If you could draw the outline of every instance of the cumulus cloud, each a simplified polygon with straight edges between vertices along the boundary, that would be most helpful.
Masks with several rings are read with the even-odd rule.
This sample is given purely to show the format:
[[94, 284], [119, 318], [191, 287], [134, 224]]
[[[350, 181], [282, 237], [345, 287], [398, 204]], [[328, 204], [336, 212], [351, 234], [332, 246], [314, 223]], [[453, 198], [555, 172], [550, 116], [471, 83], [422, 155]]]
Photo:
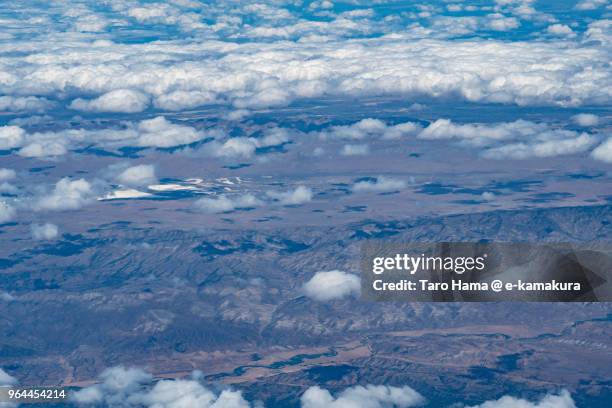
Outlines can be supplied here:
[[328, 391], [317, 386], [311, 387], [301, 396], [301, 408], [385, 408], [392, 407], [405, 408], [419, 406], [425, 404], [425, 399], [417, 392], [408, 386], [398, 387], [379, 385], [368, 385], [348, 388], [335, 397]]
[[558, 36], [575, 37], [576, 35], [572, 29], [567, 25], [563, 24], [554, 24], [547, 27], [547, 32], [550, 34]]
[[361, 144], [357, 145], [353, 144], [348, 144], [343, 146], [340, 152], [341, 155], [346, 156], [361, 156], [368, 155], [370, 151], [369, 150], [369, 146], [366, 144]]
[[597, 115], [591, 114], [582, 113], [573, 116], [572, 119], [577, 125], [584, 127], [588, 127], [597, 126], [599, 123], [599, 118]]
[[33, 224], [31, 227], [32, 237], [36, 240], [53, 240], [59, 236], [59, 230], [58, 226], [50, 223], [46, 223], [42, 224]]
[[205, 147], [204, 151], [214, 157], [229, 158], [233, 158], [237, 157], [248, 158], [252, 156], [255, 152], [258, 144], [254, 138], [241, 137], [229, 138], [224, 142], [220, 142], [214, 141]]
[[71, 395], [72, 400], [76, 403], [85, 405], [90, 404], [103, 404], [109, 406], [121, 406], [129, 404], [128, 398], [134, 394], [140, 391], [143, 385], [151, 382], [152, 376], [141, 369], [133, 368], [125, 368], [120, 366], [107, 369], [100, 374], [100, 383], [80, 390]]
[[129, 167], [122, 171], [117, 175], [117, 181], [122, 184], [129, 186], [146, 186], [155, 183], [157, 179], [155, 173], [155, 167], [152, 165], [138, 165], [136, 166]]
[[506, 396], [494, 401], [488, 401], [480, 405], [468, 407], [471, 408], [577, 408], [570, 394], [567, 390], [563, 390], [558, 394], [549, 394], [545, 396], [538, 402], [533, 402], [523, 399], [517, 398], [510, 396]]
[[255, 153], [258, 148], [263, 148], [280, 146], [290, 141], [289, 132], [287, 129], [277, 128], [265, 129], [263, 136], [259, 138], [251, 137], [236, 137], [230, 138], [224, 141], [219, 141], [215, 140], [204, 147], [204, 152], [214, 157], [225, 158], [249, 158]]
[[198, 131], [192, 127], [171, 123], [164, 116], [160, 116], [153, 119], [145, 120], [141, 121], [138, 126], [138, 132], [137, 145], [149, 147], [171, 147], [193, 143], [205, 137], [203, 133]]
[[0, 224], [5, 223], [11, 220], [16, 216], [16, 209], [4, 201], [0, 199]]
[[308, 187], [301, 185], [292, 190], [286, 191], [270, 191], [265, 193], [270, 197], [276, 200], [279, 204], [284, 205], [297, 205], [305, 203], [311, 201], [313, 194], [312, 190]]
[[34, 210], [72, 210], [80, 208], [94, 198], [94, 191], [91, 184], [84, 179], [71, 180], [70, 178], [63, 178], [56, 183], [54, 188], [50, 193], [42, 195], [33, 205]]
[[[260, 41], [265, 32], [292, 36], [291, 32], [322, 26], [327, 23], [309, 21], [277, 27], [249, 27], [259, 34], [253, 41], [237, 42], [206, 40], [176, 42], [160, 41], [153, 43], [99, 43], [93, 47], [91, 41], [70, 42], [70, 52], [66, 52], [66, 44], [59, 42], [45, 43], [41, 42], [15, 43], [15, 48], [26, 50], [26, 56], [5, 60], [1, 73], [4, 94], [13, 97], [39, 97], [68, 90], [77, 95], [91, 95], [92, 99], [76, 99], [71, 106], [96, 111], [137, 112], [146, 108], [149, 99], [161, 109], [178, 110], [211, 103], [242, 108], [257, 108], [284, 105], [298, 99], [331, 95], [341, 97], [384, 95], [426, 96], [434, 98], [457, 98], [477, 102], [513, 103], [521, 105], [548, 105], [577, 106], [587, 104], [606, 104], [610, 97], [607, 51], [595, 44], [569, 44], [564, 41], [518, 42], [491, 40], [478, 42], [463, 40], [432, 39], [426, 28], [399, 28], [391, 35], [355, 39], [349, 44], [336, 36], [324, 41]], [[520, 24], [516, 17], [495, 13], [487, 17], [490, 30], [512, 30]], [[358, 31], [368, 26], [354, 17], [334, 19], [335, 28], [346, 27]], [[159, 19], [175, 18], [163, 12]], [[380, 27], [391, 24], [381, 21]]]
[[518, 28], [520, 24], [519, 20], [514, 17], [508, 17], [501, 14], [496, 13], [488, 16], [489, 19], [488, 26], [491, 30], [498, 31], [507, 31], [512, 30]]
[[225, 390], [221, 391], [218, 395], [213, 392], [194, 380], [165, 380], [157, 383], [149, 392], [137, 395], [132, 398], [130, 402], [139, 403], [147, 407], [164, 408], [198, 407], [205, 408], [248, 408], [252, 405], [247, 402], [239, 391]]
[[75, 100], [71, 103], [70, 108], [83, 111], [102, 112], [131, 113], [142, 112], [148, 107], [149, 101], [149, 97], [141, 92], [135, 91], [128, 89], [117, 89], [104, 94], [97, 98], [90, 100], [81, 99], [81, 98]]
[[352, 186], [352, 191], [357, 192], [388, 192], [393, 191], [400, 190], [406, 187], [406, 182], [402, 180], [392, 178], [383, 176], [379, 176], [374, 180], [365, 180], [357, 182]]
[[223, 195], [212, 198], [202, 198], [196, 201], [195, 205], [198, 209], [208, 213], [220, 213], [232, 211], [241, 208], [250, 208], [263, 204], [256, 197], [250, 194], [243, 194], [245, 195], [233, 196]]
[[581, 0], [576, 4], [575, 8], [578, 10], [594, 10], [604, 6], [608, 4], [609, 0]]
[[0, 126], [0, 150], [6, 150], [14, 148], [19, 147], [23, 144], [25, 137], [26, 132], [21, 128], [17, 126]]
[[597, 160], [603, 161], [608, 163], [612, 163], [612, 137], [609, 138], [593, 150], [591, 154], [592, 157]]
[[358, 276], [337, 270], [325, 271], [317, 272], [309, 281], [305, 283], [302, 289], [306, 296], [314, 300], [323, 302], [342, 298], [353, 295], [359, 295], [360, 291], [360, 280]]
[[0, 168], [0, 182], [5, 181], [7, 181], [15, 178], [16, 177], [16, 173], [14, 170], [6, 168]]
[[135, 368], [125, 368], [120, 366], [105, 370], [100, 376], [100, 383], [80, 390], [72, 394], [72, 401], [80, 406], [96, 405], [124, 407], [173, 408], [195, 407], [202, 408], [250, 408], [251, 406], [242, 396], [240, 392], [227, 389], [217, 394], [199, 383], [196, 379], [174, 380], [162, 380], [153, 384], [152, 376], [143, 370]]
[[405, 136], [411, 136], [416, 134], [421, 130], [421, 126], [417, 123], [411, 122], [406, 122], [393, 125], [388, 125], [384, 122], [378, 119], [366, 118], [350, 125], [333, 126], [318, 134], [323, 139], [331, 138], [345, 140], [360, 140], [368, 138], [380, 137], [384, 139], [398, 139]]
[[37, 158], [59, 156], [66, 154], [68, 150], [63, 140], [42, 139], [28, 143], [18, 151], [19, 156]]
[[4, 371], [1, 367], [0, 369], [0, 386], [8, 386], [15, 385], [17, 384], [17, 380]]
[[428, 140], [457, 139], [461, 145], [482, 149], [483, 157], [495, 159], [509, 158], [514, 159], [524, 159], [536, 157], [548, 157], [581, 153], [589, 149], [597, 142], [597, 138], [590, 134], [555, 128], [545, 124], [521, 120], [512, 122], [489, 124], [455, 124], [447, 119], [440, 119], [433, 122], [418, 135], [419, 138]]
[[28, 96], [30, 97], [10, 96], [6, 95], [4, 96], [0, 96], [0, 111], [17, 112], [41, 112], [48, 108], [52, 105], [47, 99], [38, 97]]

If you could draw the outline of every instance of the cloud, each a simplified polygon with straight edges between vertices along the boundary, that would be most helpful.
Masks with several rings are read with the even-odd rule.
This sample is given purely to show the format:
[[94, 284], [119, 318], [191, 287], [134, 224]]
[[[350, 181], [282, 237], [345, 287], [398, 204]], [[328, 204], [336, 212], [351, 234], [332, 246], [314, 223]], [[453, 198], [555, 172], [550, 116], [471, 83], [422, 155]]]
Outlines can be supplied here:
[[248, 408], [252, 406], [244, 399], [240, 391], [225, 390], [221, 391], [218, 395], [213, 392], [194, 380], [164, 380], [159, 382], [148, 392], [136, 395], [132, 398], [130, 402], [135, 403], [140, 403], [146, 407], [163, 408], [178, 408], [187, 407], [210, 408]]
[[554, 24], [547, 27], [547, 32], [550, 34], [558, 36], [575, 37], [576, 35], [572, 29], [567, 25], [563, 24]]
[[609, 0], [581, 0], [576, 4], [575, 8], [578, 10], [594, 10], [604, 6], [608, 4]]
[[341, 155], [346, 156], [364, 156], [369, 154], [369, 146], [366, 144], [355, 145], [353, 144], [346, 144], [348, 145], [344, 145], [340, 152]]
[[42, 224], [32, 224], [31, 229], [33, 239], [38, 240], [53, 240], [59, 236], [59, 229], [56, 225], [49, 223]]
[[137, 145], [148, 147], [171, 147], [189, 144], [200, 140], [206, 136], [192, 127], [172, 123], [167, 120], [162, 115], [153, 119], [145, 120], [141, 121], [138, 126], [138, 132]]
[[239, 137], [229, 139], [223, 143], [215, 141], [207, 145], [203, 150], [214, 157], [229, 158], [239, 157], [248, 158], [252, 156], [255, 152], [258, 144], [254, 138]]
[[0, 168], [0, 182], [5, 181], [11, 180], [16, 177], [16, 173], [14, 170], [6, 168]]
[[554, 136], [547, 139], [546, 135], [541, 135], [540, 141], [525, 143], [515, 143], [489, 149], [484, 152], [483, 156], [487, 158], [498, 159], [510, 158], [515, 159], [542, 158], [574, 154], [586, 151], [596, 143], [596, 138], [585, 133], [578, 135], [568, 135], [568, 137], [562, 139]]
[[221, 213], [235, 210], [241, 208], [249, 208], [261, 205], [262, 203], [254, 196], [250, 194], [243, 195], [232, 197], [224, 195], [214, 198], [202, 198], [196, 201], [195, 204], [196, 208], [208, 213]]
[[68, 151], [66, 146], [62, 140], [41, 139], [27, 144], [17, 152], [21, 157], [39, 158], [65, 155]]
[[8, 386], [15, 385], [17, 384], [17, 380], [4, 371], [1, 367], [0, 369], [0, 386]]
[[270, 197], [278, 201], [279, 204], [284, 205], [297, 205], [305, 203], [311, 201], [313, 193], [311, 189], [308, 187], [300, 185], [294, 189], [284, 192], [270, 191], [265, 193]]
[[17, 112], [42, 112], [46, 109], [51, 107], [52, 105], [47, 99], [32, 96], [26, 97], [0, 96], [0, 111]]
[[107, 406], [121, 406], [129, 404], [128, 398], [139, 391], [144, 384], [149, 384], [152, 380], [152, 376], [141, 369], [135, 368], [125, 368], [122, 366], [118, 366], [107, 369], [100, 374], [100, 383], [80, 390], [75, 392], [70, 396], [75, 403], [84, 405], [91, 404], [103, 404]]
[[592, 151], [591, 155], [594, 159], [609, 163], [612, 163], [612, 137], [610, 137]]
[[487, 16], [489, 19], [488, 26], [491, 30], [498, 31], [509, 31], [519, 27], [520, 25], [519, 20], [514, 17], [508, 17], [501, 14], [495, 13]]
[[16, 215], [16, 210], [10, 205], [4, 201], [0, 199], [0, 224], [5, 223], [13, 219]]
[[333, 397], [330, 392], [317, 386], [311, 387], [301, 396], [301, 408], [387, 408], [392, 407], [405, 408], [419, 406], [425, 404], [425, 399], [417, 392], [408, 386], [398, 387], [379, 385], [368, 385], [366, 386], [357, 386], [345, 389], [337, 397]]
[[406, 187], [406, 182], [402, 180], [395, 179], [383, 176], [379, 176], [374, 180], [368, 180], [360, 181], [354, 184], [351, 189], [355, 192], [388, 192], [393, 191], [400, 190]]
[[469, 408], [577, 408], [570, 394], [567, 390], [563, 390], [558, 394], [549, 394], [545, 396], [538, 402], [530, 402], [530, 401], [510, 396], [506, 396], [494, 401], [488, 401], [480, 405], [468, 407]]
[[155, 173], [155, 167], [152, 165], [139, 165], [131, 167], [124, 170], [119, 174], [117, 176], [117, 181], [123, 185], [132, 186], [146, 186], [155, 183], [157, 179]]
[[360, 280], [358, 276], [337, 270], [317, 272], [309, 281], [305, 283], [302, 289], [306, 296], [314, 300], [323, 302], [341, 298], [352, 295], [355, 296], [360, 294]]
[[597, 126], [599, 123], [599, 118], [597, 115], [591, 114], [590, 114], [583, 113], [572, 116], [572, 120], [578, 125], [584, 127], [588, 127]]
[[74, 392], [71, 397], [72, 401], [80, 406], [96, 405], [96, 406], [164, 408], [183, 408], [187, 407], [210, 408], [248, 408], [252, 406], [242, 396], [241, 392], [227, 389], [217, 394], [199, 383], [196, 378], [176, 380], [162, 380], [153, 384], [153, 379], [151, 375], [141, 369], [118, 366], [105, 370], [100, 376], [101, 383]]
[[149, 97], [141, 92], [135, 91], [128, 89], [117, 89], [104, 94], [94, 100], [76, 99], [71, 103], [70, 108], [77, 110], [95, 112], [133, 113], [142, 112], [149, 106]]
[[360, 140], [368, 138], [379, 137], [385, 139], [398, 139], [405, 136], [411, 136], [416, 134], [422, 129], [418, 123], [410, 122], [406, 122], [395, 125], [388, 125], [384, 122], [378, 119], [366, 118], [350, 125], [334, 126], [322, 132], [319, 132], [319, 136], [323, 139], [331, 138], [345, 140]]
[[290, 141], [288, 129], [272, 128], [264, 131], [263, 137], [259, 138], [249, 137], [236, 137], [230, 138], [223, 142], [217, 141], [213, 141], [203, 148], [205, 153], [214, 157], [225, 158], [249, 158], [255, 153], [258, 148], [262, 148], [280, 146]]
[[[356, 16], [335, 18], [332, 22], [293, 20], [277, 21], [278, 27], [248, 26], [236, 38], [227, 33], [248, 20], [238, 16], [224, 16], [226, 20], [200, 28], [213, 37], [182, 38], [178, 41], [133, 42], [91, 41], [91, 37], [55, 37], [48, 41], [17, 40], [11, 47], [23, 50], [23, 54], [6, 60], [1, 69], [3, 95], [13, 98], [68, 94], [77, 98], [70, 106], [94, 111], [137, 112], [146, 109], [149, 99], [160, 109], [179, 110], [209, 104], [242, 108], [263, 108], [283, 105], [299, 99], [327, 96], [348, 98], [387, 95], [460, 99], [468, 101], [536, 105], [578, 106], [588, 104], [606, 104], [609, 99], [608, 52], [597, 44], [560, 41], [513, 41], [465, 39], [436, 39], [436, 30], [400, 21], [381, 20], [378, 25]], [[148, 17], [178, 24], [183, 27], [196, 24], [188, 12], [170, 13], [176, 7], [169, 6], [138, 13], [140, 21], [149, 21]], [[520, 23], [516, 17], [495, 13], [487, 17], [489, 28], [496, 30], [515, 29]], [[276, 41], [262, 38], [265, 33], [283, 37], [317, 36], [301, 41]], [[341, 36], [359, 32], [371, 38], [354, 38], [349, 43]], [[134, 8], [124, 6], [118, 13], [133, 12]], [[377, 29], [390, 35], [371, 36]], [[217, 30], [225, 41], [216, 40]], [[248, 37], [250, 41], [234, 40]]]
[[552, 127], [546, 124], [520, 120], [513, 122], [486, 124], [455, 124], [447, 119], [440, 119], [433, 122], [418, 135], [419, 138], [429, 140], [456, 139], [462, 145], [469, 147], [482, 149], [482, 157], [494, 159], [524, 159], [538, 157], [542, 158], [581, 153], [587, 150], [596, 143], [597, 138], [593, 135]]
[[32, 205], [35, 210], [73, 210], [81, 207], [93, 199], [95, 195], [91, 184], [84, 179], [71, 180], [70, 178], [63, 178], [56, 183], [52, 192], [42, 196]]
[[25, 137], [25, 131], [21, 128], [17, 126], [0, 126], [0, 150], [6, 150], [15, 148], [19, 147], [23, 144]]

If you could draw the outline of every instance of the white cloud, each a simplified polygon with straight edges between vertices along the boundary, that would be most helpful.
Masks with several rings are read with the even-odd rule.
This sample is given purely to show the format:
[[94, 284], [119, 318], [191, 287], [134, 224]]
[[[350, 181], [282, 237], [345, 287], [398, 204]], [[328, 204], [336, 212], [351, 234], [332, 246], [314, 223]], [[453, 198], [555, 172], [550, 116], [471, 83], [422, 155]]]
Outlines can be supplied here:
[[369, 146], [366, 144], [355, 145], [353, 144], [348, 144], [343, 146], [340, 152], [341, 155], [346, 156], [361, 156], [368, 155], [369, 153]]
[[599, 123], [599, 118], [597, 115], [591, 114], [590, 114], [583, 113], [572, 116], [572, 120], [578, 125], [584, 127], [588, 127], [597, 126]]
[[30, 96], [26, 97], [0, 96], [0, 111], [19, 112], [41, 112], [50, 107], [51, 103], [47, 99]]
[[173, 111], [179, 111], [185, 109], [192, 108], [200, 106], [213, 104], [217, 102], [215, 93], [206, 91], [184, 91], [180, 90], [158, 96], [154, 101], [154, 105], [158, 108]]
[[0, 126], [0, 150], [6, 150], [14, 148], [19, 147], [23, 144], [25, 137], [25, 131], [21, 128], [17, 126]]
[[597, 160], [603, 161], [608, 163], [612, 163], [612, 137], [609, 138], [593, 150], [591, 154], [592, 157]]
[[6, 168], [0, 168], [0, 182], [14, 179], [16, 177], [16, 173], [14, 170]]
[[272, 191], [265, 193], [270, 197], [278, 201], [282, 205], [297, 205], [305, 203], [311, 201], [313, 194], [312, 190], [308, 187], [301, 185], [292, 190], [282, 192]]
[[[145, 97], [114, 98], [112, 92], [137, 92], [152, 100], [159, 108], [177, 110], [211, 103], [244, 108], [278, 106], [300, 98], [315, 98], [325, 95], [344, 97], [383, 95], [428, 96], [435, 98], [457, 98], [478, 102], [515, 103], [521, 105], [548, 105], [577, 106], [587, 104], [606, 104], [609, 98], [607, 67], [609, 56], [606, 50], [596, 44], [569, 44], [565, 41], [514, 42], [493, 40], [476, 41], [432, 39], [424, 27], [401, 30], [396, 30], [391, 34], [375, 38], [354, 39], [350, 43], [333, 37], [324, 42], [257, 41], [237, 42], [206, 40], [159, 41], [145, 44], [107, 43], [93, 46], [91, 41], [74, 39], [67, 52], [67, 44], [56, 38], [46, 42], [16, 42], [3, 50], [26, 49], [26, 55], [5, 60], [1, 70], [4, 95], [15, 97], [38, 97], [70, 90], [72, 94], [95, 96], [91, 101], [80, 100], [86, 108], [138, 111], [146, 107]], [[491, 28], [506, 30], [518, 26], [516, 18], [496, 14], [489, 17]], [[336, 26], [344, 24], [360, 31], [367, 24], [345, 18], [336, 20]], [[296, 23], [272, 30], [301, 29]], [[307, 22], [310, 28], [324, 23]]]
[[0, 386], [8, 386], [15, 385], [17, 384], [17, 380], [4, 371], [1, 367], [0, 369]]
[[155, 167], [152, 165], [138, 165], [127, 168], [120, 173], [117, 177], [117, 181], [124, 185], [131, 186], [146, 186], [155, 183], [157, 179], [155, 173]]
[[56, 183], [52, 192], [42, 196], [34, 203], [33, 208], [36, 210], [72, 210], [80, 208], [94, 198], [94, 192], [90, 183], [83, 179], [72, 180], [69, 178], [63, 178]]
[[70, 108], [83, 111], [102, 112], [131, 113], [142, 112], [148, 107], [149, 101], [149, 97], [141, 92], [135, 91], [128, 89], [117, 89], [104, 94], [94, 100], [76, 99], [71, 103]]
[[200, 140], [206, 136], [192, 127], [172, 123], [165, 119], [165, 117], [160, 116], [153, 119], [145, 120], [140, 122], [137, 129], [139, 133], [136, 145], [150, 147], [171, 147], [189, 144]]
[[406, 182], [402, 180], [395, 179], [383, 176], [379, 176], [373, 181], [368, 180], [360, 181], [356, 183], [352, 186], [352, 191], [357, 192], [388, 192], [393, 191], [400, 190], [406, 187]]
[[[8, 292], [0, 291], [0, 301], [9, 302], [13, 302], [11, 301], [15, 300], [15, 297], [9, 293]], [[3, 385], [1, 379], [0, 382], [0, 386], [2, 386]], [[1, 407], [2, 407], [1, 403], [0, 406]], [[1, 373], [0, 376], [1, 378]]]
[[467, 408], [577, 408], [570, 394], [566, 389], [557, 394], [549, 394], [545, 396], [538, 402], [531, 402], [527, 400], [509, 396], [505, 396], [495, 401], [488, 401], [477, 406], [472, 406]]
[[16, 215], [16, 210], [10, 205], [4, 201], [0, 199], [0, 223], [5, 223], [13, 219]]
[[578, 135], [569, 135], [565, 138], [551, 137], [542, 134], [538, 141], [527, 143], [514, 143], [489, 149], [484, 152], [483, 156], [488, 158], [497, 159], [509, 158], [513, 159], [542, 158], [574, 154], [586, 151], [596, 143], [596, 138], [585, 133]]
[[434, 140], [447, 139], [457, 139], [462, 145], [482, 149], [482, 155], [487, 158], [498, 159], [506, 158], [521, 159], [536, 157], [551, 157], [561, 155], [577, 154], [586, 151], [596, 143], [597, 138], [589, 134], [555, 128], [545, 124], [521, 120], [513, 122], [488, 124], [455, 124], [445, 118], [434, 121], [417, 136], [422, 139]]
[[323, 302], [341, 298], [352, 295], [355, 296], [360, 294], [360, 280], [358, 276], [337, 270], [332, 271], [325, 271], [317, 272], [309, 281], [305, 283], [302, 289], [305, 295], [314, 300]]
[[178, 380], [161, 380], [152, 385], [153, 379], [151, 375], [141, 369], [133, 368], [125, 368], [120, 366], [105, 370], [100, 377], [101, 383], [87, 387], [73, 393], [70, 399], [78, 405], [88, 405], [122, 407], [173, 408], [248, 408], [252, 406], [244, 399], [239, 391], [224, 390], [217, 394], [203, 386], [196, 379]]
[[609, 0], [582, 0], [577, 3], [577, 4], [575, 8], [578, 10], [594, 10], [604, 6], [608, 4]]
[[414, 135], [422, 129], [419, 124], [412, 122], [407, 122], [389, 126], [384, 122], [378, 119], [368, 118], [359, 121], [350, 125], [334, 126], [322, 132], [319, 132], [319, 136], [323, 139], [332, 138], [344, 140], [360, 140], [375, 137], [381, 137], [384, 139], [398, 139], [402, 137]]
[[18, 151], [18, 155], [25, 157], [38, 158], [58, 156], [66, 154], [68, 150], [63, 140], [42, 139], [28, 143]]
[[257, 147], [256, 139], [244, 137], [234, 137], [236, 138], [231, 138], [222, 143], [220, 142], [214, 141], [208, 144], [204, 149], [204, 151], [210, 154], [214, 157], [231, 158], [237, 157], [248, 158], [252, 156], [255, 152]]
[[337, 397], [333, 397], [330, 392], [317, 386], [311, 387], [301, 396], [301, 408], [387, 408], [391, 407], [404, 408], [419, 406], [424, 404], [425, 400], [420, 394], [408, 386], [398, 387], [379, 385], [368, 385], [366, 386], [357, 386], [345, 389]]
[[497, 31], [509, 31], [519, 27], [520, 25], [519, 20], [514, 17], [508, 17], [497, 13], [487, 16], [489, 19], [488, 23], [488, 27], [492, 30]]
[[547, 27], [547, 32], [550, 34], [558, 36], [575, 37], [576, 35], [572, 29], [567, 25], [563, 24], [554, 24]]
[[495, 194], [491, 192], [483, 192], [481, 196], [483, 200], [487, 201], [491, 201], [495, 200]]
[[147, 407], [156, 408], [185, 408], [189, 407], [208, 408], [248, 408], [252, 406], [242, 396], [240, 391], [224, 390], [218, 395], [213, 392], [194, 380], [164, 380], [159, 382], [148, 392], [135, 395], [129, 401], [135, 405], [139, 403]]
[[33, 224], [31, 227], [32, 237], [37, 240], [53, 240], [59, 236], [59, 229], [56, 225], [49, 223], [42, 224]]
[[128, 405], [128, 399], [132, 394], [136, 393], [140, 390], [142, 385], [150, 383], [152, 379], [151, 375], [140, 369], [134, 368], [125, 368], [121, 366], [117, 366], [104, 370], [100, 376], [101, 383], [88, 387], [84, 388], [72, 394], [71, 399], [78, 404], [103, 404], [107, 406], [117, 406]]
[[238, 208], [249, 208], [261, 205], [262, 203], [254, 196], [250, 194], [243, 195], [231, 197], [232, 196], [222, 195], [215, 198], [202, 198], [196, 201], [195, 204], [196, 208], [209, 213], [220, 213], [232, 211]]

